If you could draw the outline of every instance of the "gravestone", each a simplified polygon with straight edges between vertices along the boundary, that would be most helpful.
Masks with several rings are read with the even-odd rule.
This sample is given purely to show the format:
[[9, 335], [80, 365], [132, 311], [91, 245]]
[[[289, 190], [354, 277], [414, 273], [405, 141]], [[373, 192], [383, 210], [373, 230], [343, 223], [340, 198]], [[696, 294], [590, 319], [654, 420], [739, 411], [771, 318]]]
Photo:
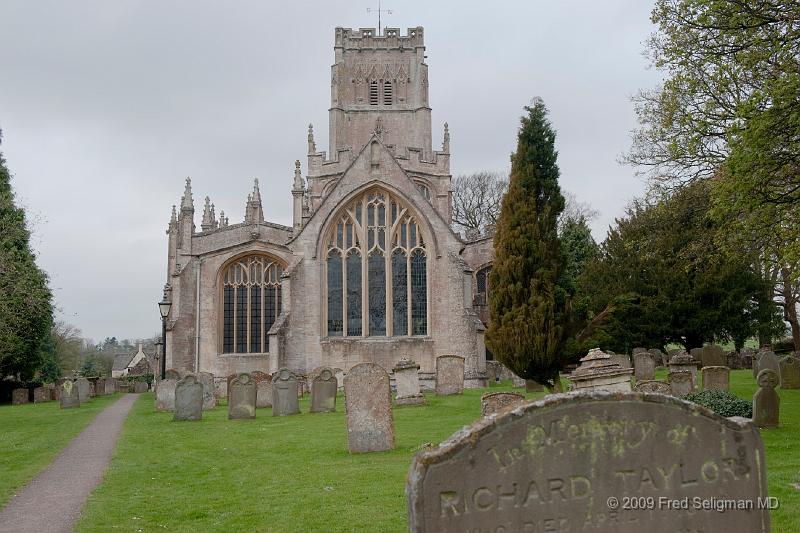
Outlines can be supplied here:
[[670, 384], [666, 382], [657, 380], [644, 380], [642, 381], [638, 381], [634, 387], [634, 392], [640, 392], [664, 394], [669, 395], [672, 393]]
[[314, 380], [311, 385], [311, 403], [310, 412], [317, 413], [335, 412], [336, 396], [338, 388], [338, 384], [335, 376], [331, 368], [323, 367], [319, 374], [315, 376]]
[[627, 354], [611, 354], [610, 361], [613, 364], [617, 364], [620, 368], [624, 369], [628, 369], [632, 368], [631, 359]]
[[61, 384], [60, 401], [60, 409], [80, 407], [80, 399], [77, 386], [72, 380], [66, 380]]
[[91, 392], [91, 386], [89, 381], [83, 377], [79, 377], [75, 382], [78, 392], [79, 399], [81, 404], [85, 403], [89, 400]]
[[256, 383], [251, 377], [249, 373], [241, 373], [231, 381], [228, 393], [228, 419], [253, 419], [256, 415]]
[[640, 353], [648, 353], [648, 351], [646, 348], [642, 347], [634, 347], [632, 351], [632, 355], [634, 356]]
[[38, 387], [33, 389], [33, 399], [34, 403], [42, 403], [46, 402], [51, 401], [51, 393], [49, 388], [43, 387]]
[[780, 378], [780, 361], [774, 352], [770, 350], [765, 350], [767, 351], [760, 352], [758, 356], [758, 361], [757, 365], [753, 364], [755, 376], [759, 374], [761, 370], [768, 369], [773, 370]]
[[175, 390], [175, 410], [173, 420], [178, 421], [186, 421], [201, 420], [204, 401], [204, 385], [198, 381], [194, 375], [188, 374], [177, 383]]
[[350, 453], [357, 453], [392, 450], [395, 446], [394, 425], [392, 409], [390, 381], [389, 376], [382, 367], [374, 363], [361, 363], [351, 368], [344, 379], [347, 420], [348, 448]]
[[720, 366], [726, 366], [727, 361], [725, 353], [722, 347], [717, 345], [707, 345], [702, 348], [701, 360], [703, 367]]
[[215, 393], [214, 380], [213, 374], [206, 372], [200, 372], [197, 376], [197, 381], [203, 386], [203, 399], [202, 410], [209, 410], [215, 408], [217, 404]]
[[[143, 393], [148, 392], [149, 386], [147, 382], [143, 381], [136, 381], [133, 385], [133, 393]], [[174, 386], [173, 388], [173, 394], [174, 392]], [[173, 406], [174, 408], [174, 401]]]
[[116, 380], [112, 378], [110, 378], [105, 380], [104, 388], [104, 392], [106, 395], [110, 395], [116, 393]]
[[397, 405], [421, 405], [425, 404], [425, 400], [420, 390], [419, 375], [419, 364], [407, 358], [403, 358], [394, 366], [393, 371], [395, 379], [396, 389], [396, 396], [395, 401]]
[[173, 379], [165, 379], [158, 382], [156, 386], [156, 411], [163, 412], [170, 412], [175, 410], [175, 392], [177, 384], [177, 380]]
[[20, 405], [29, 403], [29, 390], [26, 388], [18, 388], [12, 390], [12, 405]]
[[230, 390], [231, 382], [239, 375], [234, 373], [235, 374], [231, 374], [226, 377], [226, 397], [230, 394]]
[[703, 350], [702, 346], [701, 348], [692, 348], [689, 352], [690, 357], [698, 364], [702, 363]]
[[[769, 533], [769, 511], [756, 505], [767, 496], [764, 448], [756, 427], [744, 419], [727, 419], [696, 405], [663, 395], [587, 393], [553, 396], [487, 417], [457, 432], [441, 445], [416, 453], [405, 483], [410, 533], [466, 532], [586, 532], [623, 533], [728, 532]], [[724, 513], [693, 509], [695, 498], [704, 501], [719, 498], [751, 502], [755, 509], [727, 508]], [[670, 509], [664, 502], [677, 502]], [[688, 509], [678, 507], [687, 500]], [[645, 498], [654, 498], [652, 507]]]
[[495, 361], [486, 361], [486, 370], [487, 380], [489, 384], [495, 383], [498, 379], [501, 371], [499, 362]]
[[665, 366], [667, 362], [666, 355], [659, 349], [650, 349], [648, 351], [653, 359], [657, 367]]
[[101, 378], [98, 378], [94, 383], [94, 387], [95, 395], [98, 396], [102, 396], [106, 394], [105, 389], [105, 379]]
[[788, 356], [780, 360], [780, 385], [782, 389], [800, 389], [800, 359], [794, 356]]
[[685, 351], [680, 351], [672, 356], [668, 364], [669, 371], [670, 373], [686, 371], [690, 372], [692, 380], [692, 389], [694, 389], [697, 379], [696, 380], [697, 367], [695, 362], [692, 357], [688, 355]]
[[462, 394], [464, 387], [464, 375], [465, 363], [463, 357], [455, 355], [443, 355], [436, 358], [436, 395], [449, 395]]
[[296, 377], [291, 371], [286, 368], [282, 368], [272, 377], [272, 416], [283, 416], [299, 414], [298, 389], [298, 382]]
[[743, 348], [740, 352], [741, 366], [745, 369], [752, 369], [755, 352], [755, 350], [751, 348]]
[[729, 391], [729, 384], [730, 368], [723, 366], [708, 366], [701, 369], [702, 386], [704, 390], [720, 390]]
[[524, 395], [518, 393], [508, 392], [497, 392], [493, 393], [486, 393], [481, 396], [481, 410], [482, 416], [488, 416], [499, 412], [511, 406], [519, 404], [525, 401]]
[[273, 387], [271, 379], [268, 379], [257, 382], [256, 407], [259, 408], [263, 408], [272, 407], [273, 395]]
[[165, 379], [168, 379], [173, 380], [177, 382], [178, 381], [182, 378], [182, 374], [177, 370], [173, 368], [174, 369], [169, 369], [165, 371]]
[[779, 382], [779, 376], [775, 371], [769, 368], [758, 371], [757, 382], [759, 387], [753, 398], [753, 423], [760, 428], [774, 428], [779, 426], [779, 413], [780, 399], [775, 389]]
[[544, 386], [534, 380], [525, 380], [525, 386], [526, 392], [540, 392], [544, 391]]
[[622, 368], [612, 360], [613, 355], [602, 351], [598, 348], [590, 349], [587, 355], [580, 359], [581, 365], [569, 376], [575, 390], [592, 391], [631, 392], [631, 375], [634, 371], [629, 368]]
[[654, 380], [655, 375], [655, 364], [651, 355], [647, 352], [641, 352], [633, 355], [634, 363], [634, 373], [636, 381]]
[[742, 363], [742, 359], [740, 355], [735, 351], [731, 351], [726, 354], [726, 365], [732, 370], [741, 369], [743, 368]]
[[678, 397], [683, 397], [693, 392], [694, 392], [694, 381], [691, 372], [687, 371], [671, 371], [668, 376], [668, 378], [671, 394]]

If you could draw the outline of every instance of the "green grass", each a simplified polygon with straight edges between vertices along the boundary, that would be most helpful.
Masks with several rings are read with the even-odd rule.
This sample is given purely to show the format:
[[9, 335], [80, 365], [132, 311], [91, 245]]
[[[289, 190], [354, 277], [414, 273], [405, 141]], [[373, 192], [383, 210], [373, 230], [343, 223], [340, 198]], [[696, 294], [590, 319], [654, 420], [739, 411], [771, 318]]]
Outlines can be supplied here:
[[[202, 422], [172, 423], [171, 414], [153, 412], [153, 395], [145, 393], [132, 409], [106, 479], [91, 496], [76, 530], [83, 532], [116, 531], [380, 531], [406, 531], [405, 477], [413, 454], [424, 442], [438, 443], [479, 417], [479, 399], [484, 390], [467, 390], [463, 396], [441, 397], [427, 395], [429, 406], [395, 408], [397, 449], [391, 452], [359, 455], [347, 454], [346, 423], [340, 402], [337, 414], [308, 414], [308, 397], [301, 402], [303, 415], [274, 419], [269, 409], [259, 410], [256, 420], [228, 421], [225, 406], [206, 413]], [[782, 508], [772, 512], [773, 532], [800, 532], [800, 492], [791, 485], [800, 482], [800, 391], [781, 391], [781, 428], [761, 431], [766, 449], [770, 494], [780, 499]], [[732, 372], [732, 392], [749, 399], [756, 388], [749, 370]], [[491, 390], [511, 390], [508, 384]], [[540, 398], [544, 392], [526, 395]]]
[[92, 421], [97, 414], [119, 397], [119, 395], [95, 397], [78, 409], [60, 409], [59, 402], [54, 401], [40, 404], [31, 403], [17, 406], [7, 405], [0, 406], [0, 478], [0, 509], [23, 486], [49, 464], [62, 449]]

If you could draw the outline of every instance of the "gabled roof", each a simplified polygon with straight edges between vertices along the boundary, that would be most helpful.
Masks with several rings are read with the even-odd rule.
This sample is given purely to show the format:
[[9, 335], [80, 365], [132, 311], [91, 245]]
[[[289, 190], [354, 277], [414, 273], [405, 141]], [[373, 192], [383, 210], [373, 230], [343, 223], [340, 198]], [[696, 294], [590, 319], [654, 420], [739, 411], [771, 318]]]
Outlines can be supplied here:
[[121, 353], [115, 355], [114, 362], [113, 361], [112, 371], [121, 371], [126, 369], [133, 358], [135, 354]]

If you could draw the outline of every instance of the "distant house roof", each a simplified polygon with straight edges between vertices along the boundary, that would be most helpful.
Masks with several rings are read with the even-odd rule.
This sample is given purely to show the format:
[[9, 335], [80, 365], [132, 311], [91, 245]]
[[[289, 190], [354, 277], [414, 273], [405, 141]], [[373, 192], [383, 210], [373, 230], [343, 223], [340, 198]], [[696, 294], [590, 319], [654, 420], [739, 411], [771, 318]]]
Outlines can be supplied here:
[[133, 358], [135, 354], [124, 353], [120, 353], [115, 355], [114, 362], [113, 361], [112, 371], [122, 371], [126, 369]]

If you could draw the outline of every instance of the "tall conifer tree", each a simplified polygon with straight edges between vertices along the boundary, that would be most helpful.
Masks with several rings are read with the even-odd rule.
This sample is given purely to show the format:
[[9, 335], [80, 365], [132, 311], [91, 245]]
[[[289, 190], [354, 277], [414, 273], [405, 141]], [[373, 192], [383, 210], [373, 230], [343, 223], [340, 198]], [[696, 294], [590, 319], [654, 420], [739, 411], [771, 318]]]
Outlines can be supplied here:
[[494, 239], [495, 258], [490, 276], [490, 290], [489, 301], [491, 318], [487, 334], [487, 344], [496, 358], [521, 377], [534, 380], [551, 388], [555, 385], [566, 357], [564, 347], [570, 328], [570, 305], [568, 292], [564, 286], [565, 261], [558, 239], [558, 220], [565, 204], [558, 182], [559, 172], [554, 144], [556, 135], [547, 117], [548, 112], [542, 100], [537, 98], [531, 107], [526, 107], [527, 115], [521, 118], [517, 149], [511, 158], [512, 165], [509, 187], [503, 201]]

